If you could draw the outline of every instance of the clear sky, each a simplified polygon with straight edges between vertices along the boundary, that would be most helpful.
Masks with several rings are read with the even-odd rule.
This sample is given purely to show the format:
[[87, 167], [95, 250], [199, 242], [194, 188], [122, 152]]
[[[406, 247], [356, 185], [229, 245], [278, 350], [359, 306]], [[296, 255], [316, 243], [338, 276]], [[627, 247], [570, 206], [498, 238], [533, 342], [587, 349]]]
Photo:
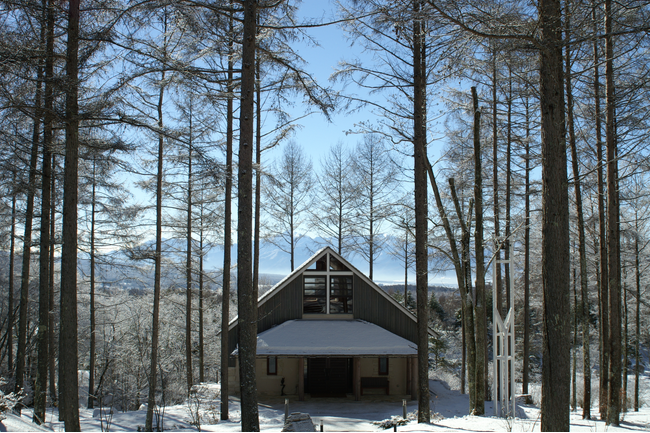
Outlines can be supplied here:
[[[333, 83], [329, 81], [330, 76], [335, 70], [339, 61], [345, 59], [350, 60], [363, 54], [359, 46], [351, 46], [342, 29], [337, 25], [306, 29], [306, 33], [315, 39], [320, 46], [314, 46], [305, 42], [297, 44], [296, 52], [306, 61], [305, 68], [317, 81], [323, 87], [332, 86], [339, 91], [342, 87], [341, 82]], [[315, 113], [299, 122], [302, 126], [292, 138], [311, 156], [315, 167], [318, 166], [319, 160], [329, 150], [330, 146], [338, 141], [342, 141], [350, 147], [355, 145], [362, 138], [358, 135], [345, 133], [354, 129], [355, 123], [368, 119], [373, 115], [369, 111], [351, 114], [342, 112], [333, 113], [330, 123], [323, 114]], [[304, 0], [300, 5], [299, 17], [304, 21], [330, 22], [336, 19], [334, 2], [317, 0]], [[290, 111], [295, 118], [301, 116], [311, 108], [299, 102]], [[264, 158], [273, 158], [278, 152], [274, 151]]]

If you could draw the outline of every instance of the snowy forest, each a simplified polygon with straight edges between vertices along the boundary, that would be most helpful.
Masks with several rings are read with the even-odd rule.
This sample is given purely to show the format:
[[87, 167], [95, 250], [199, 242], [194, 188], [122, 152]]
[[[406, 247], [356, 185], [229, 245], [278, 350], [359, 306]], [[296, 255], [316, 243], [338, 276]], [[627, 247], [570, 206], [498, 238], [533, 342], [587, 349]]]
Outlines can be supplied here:
[[[219, 383], [222, 395], [228, 395], [228, 346], [222, 330], [238, 315], [242, 431], [260, 430], [255, 381], [257, 298], [273, 284], [260, 270], [262, 245], [271, 245], [284, 255], [292, 272], [299, 265], [297, 249], [329, 246], [343, 256], [360, 259], [372, 280], [378, 256], [390, 256], [402, 271], [388, 291], [418, 318], [418, 423], [432, 422], [428, 379], [440, 373], [470, 399], [463, 415], [484, 415], [492, 393], [492, 311], [516, 310], [516, 389], [539, 406], [541, 431], [569, 431], [571, 412], [618, 427], [625, 413], [649, 406], [650, 394], [640, 384], [648, 374], [650, 338], [650, 193], [645, 182], [650, 180], [650, 5], [641, 0], [537, 0], [340, 0], [328, 2], [331, 14], [305, 12], [312, 1], [286, 0], [1, 0], [0, 19], [0, 411], [31, 411], [35, 425], [44, 424], [48, 408], [56, 407], [67, 431], [81, 431], [79, 409], [109, 406], [122, 412], [146, 410], [145, 431], [159, 430], [163, 408], [191, 401], [201, 383]], [[297, 137], [307, 118], [328, 121], [347, 116], [362, 119], [325, 150]], [[348, 43], [339, 47], [328, 79], [321, 80], [304, 57], [320, 45], [313, 29], [339, 32]], [[455, 287], [433, 291], [436, 274], [454, 274]], [[229, 419], [228, 399], [223, 398], [214, 418]], [[211, 251], [221, 251], [221, 263], [206, 261]], [[440, 338], [427, 338], [430, 327]]]

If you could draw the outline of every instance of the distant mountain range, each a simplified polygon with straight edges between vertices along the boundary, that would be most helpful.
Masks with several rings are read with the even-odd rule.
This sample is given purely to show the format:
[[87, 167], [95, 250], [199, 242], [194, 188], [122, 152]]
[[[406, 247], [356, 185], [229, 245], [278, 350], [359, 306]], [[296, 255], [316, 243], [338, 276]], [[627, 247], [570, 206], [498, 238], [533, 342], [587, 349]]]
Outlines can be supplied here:
[[[117, 251], [99, 260], [97, 269], [100, 285], [111, 287], [117, 284], [126, 289], [140, 290], [149, 286], [148, 280], [153, 279], [153, 266], [140, 271], [134, 268], [110, 265], [111, 260], [105, 261], [112, 256], [117, 264], [129, 260]], [[273, 285], [290, 273], [290, 256], [272, 243], [263, 241], [261, 245], [260, 258], [260, 283]], [[397, 257], [384, 250], [375, 257], [373, 280], [378, 284], [388, 286], [404, 284], [404, 273], [403, 262]], [[304, 237], [298, 243], [295, 260], [296, 269], [310, 258], [314, 253], [326, 245], [325, 239]], [[163, 242], [163, 256], [172, 260], [184, 260], [185, 241], [168, 239]], [[214, 272], [218, 275], [223, 265], [223, 247], [215, 246], [204, 259], [204, 269], [208, 272]], [[457, 287], [455, 276], [452, 271], [442, 274], [429, 273], [429, 286], [436, 286], [440, 289]], [[358, 270], [368, 276], [368, 262], [359, 254], [349, 256], [344, 254], [344, 258], [351, 262]], [[79, 269], [84, 280], [89, 272], [89, 262], [86, 256], [79, 255]], [[0, 266], [8, 267], [8, 253], [0, 250]], [[170, 281], [180, 278], [185, 274], [171, 272], [165, 274], [164, 278]], [[408, 284], [415, 284], [415, 272], [411, 268], [408, 273]], [[232, 245], [233, 267], [236, 263], [237, 245]], [[142, 245], [144, 251], [153, 249], [153, 242], [148, 242]], [[152, 265], [152, 261], [144, 261], [140, 263]], [[236, 273], [231, 277], [236, 280]]]
[[[290, 273], [290, 255], [271, 243], [263, 241], [260, 247], [260, 274], [279, 275], [283, 277]], [[384, 250], [375, 257], [373, 281], [384, 284], [404, 283], [404, 271], [403, 262], [397, 257]], [[316, 252], [327, 244], [323, 238], [317, 238], [303, 237], [297, 245], [294, 264], [296, 268], [300, 266]], [[204, 260], [204, 266], [208, 269], [220, 269], [223, 265], [223, 248], [216, 247], [211, 250]], [[456, 279], [452, 272], [442, 275], [429, 275], [429, 284], [456, 286]], [[350, 256], [343, 256], [360, 271], [368, 276], [369, 266], [365, 258], [358, 254]], [[408, 275], [409, 283], [415, 283], [415, 270], [410, 269]], [[235, 262], [236, 258], [237, 245], [233, 245], [231, 254]]]

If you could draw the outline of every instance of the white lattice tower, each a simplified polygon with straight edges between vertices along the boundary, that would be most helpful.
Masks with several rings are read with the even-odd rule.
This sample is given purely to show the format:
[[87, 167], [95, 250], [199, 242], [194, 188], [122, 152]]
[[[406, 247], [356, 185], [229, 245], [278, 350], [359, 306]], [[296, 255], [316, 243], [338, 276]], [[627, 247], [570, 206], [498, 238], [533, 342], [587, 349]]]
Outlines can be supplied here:
[[[493, 388], [494, 415], [502, 417], [515, 417], [515, 321], [514, 298], [514, 270], [513, 247], [511, 242], [508, 259], [494, 260], [493, 265]], [[509, 264], [509, 280], [510, 308], [507, 313], [505, 319], [502, 318], [497, 306], [497, 286], [496, 288], [498, 264]]]

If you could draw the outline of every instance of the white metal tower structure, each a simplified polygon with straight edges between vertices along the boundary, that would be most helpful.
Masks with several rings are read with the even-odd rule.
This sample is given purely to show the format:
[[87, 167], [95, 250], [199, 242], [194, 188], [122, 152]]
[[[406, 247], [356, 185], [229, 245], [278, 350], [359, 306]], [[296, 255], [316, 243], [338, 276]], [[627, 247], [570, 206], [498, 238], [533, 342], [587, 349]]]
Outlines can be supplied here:
[[[493, 388], [494, 415], [501, 417], [515, 417], [515, 321], [514, 298], [514, 270], [513, 247], [511, 242], [508, 259], [494, 260], [493, 265]], [[499, 312], [497, 302], [497, 286], [496, 288], [498, 264], [509, 264], [509, 282], [510, 308], [504, 319]], [[501, 240], [499, 244], [503, 247]]]

